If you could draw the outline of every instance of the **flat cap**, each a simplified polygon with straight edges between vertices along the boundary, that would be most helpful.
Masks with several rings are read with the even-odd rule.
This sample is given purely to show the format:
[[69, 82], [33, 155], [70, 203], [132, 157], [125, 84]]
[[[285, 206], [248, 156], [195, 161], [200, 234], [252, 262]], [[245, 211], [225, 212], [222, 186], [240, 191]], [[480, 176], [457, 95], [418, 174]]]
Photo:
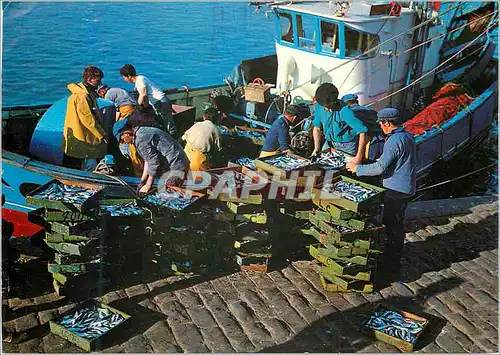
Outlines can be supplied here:
[[300, 111], [300, 110], [299, 106], [292, 104], [291, 104], [286, 107], [285, 112], [291, 115], [295, 116], [299, 115]]
[[358, 95], [356, 94], [354, 94], [350, 93], [352, 94], [347, 94], [342, 97], [341, 100], [345, 102], [351, 101], [358, 100]]
[[384, 108], [377, 113], [377, 122], [386, 121], [397, 121], [399, 120], [401, 115], [399, 110], [395, 108]]

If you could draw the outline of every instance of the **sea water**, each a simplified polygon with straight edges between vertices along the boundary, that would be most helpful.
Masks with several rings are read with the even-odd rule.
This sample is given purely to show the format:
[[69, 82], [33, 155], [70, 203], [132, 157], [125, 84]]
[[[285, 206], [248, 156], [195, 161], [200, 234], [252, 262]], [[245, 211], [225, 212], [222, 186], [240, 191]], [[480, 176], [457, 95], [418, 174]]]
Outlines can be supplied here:
[[276, 53], [274, 43], [275, 25], [272, 13], [267, 16], [244, 2], [157, 2], [135, 3], [106, 2], [4, 3], [3, 28], [3, 74], [2, 103], [4, 107], [53, 103], [69, 92], [65, 87], [68, 83], [81, 81], [81, 74], [86, 65], [96, 65], [104, 71], [104, 83], [132, 90], [134, 85], [124, 83], [118, 71], [126, 63], [134, 64], [138, 72], [153, 80], [162, 88], [198, 87], [223, 83], [223, 79], [243, 60]]

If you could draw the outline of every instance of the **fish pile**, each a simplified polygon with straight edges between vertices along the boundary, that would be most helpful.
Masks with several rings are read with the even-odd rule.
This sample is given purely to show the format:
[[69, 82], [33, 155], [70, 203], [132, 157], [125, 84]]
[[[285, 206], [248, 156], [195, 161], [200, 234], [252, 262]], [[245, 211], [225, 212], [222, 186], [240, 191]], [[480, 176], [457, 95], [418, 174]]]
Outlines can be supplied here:
[[67, 203], [76, 204], [82, 204], [95, 194], [97, 191], [76, 186], [72, 186], [61, 184], [56, 183], [52, 183], [48, 188], [33, 197], [55, 201], [59, 201]]
[[248, 157], [241, 157], [234, 161], [234, 163], [245, 167], [252, 170], [256, 170], [257, 169], [255, 165], [254, 159], [252, 159]]
[[72, 314], [64, 316], [59, 323], [59, 324], [78, 336], [87, 339], [93, 339], [98, 337], [124, 321], [124, 317], [105, 308], [99, 308], [95, 306], [90, 307], [79, 310]]
[[148, 195], [144, 200], [153, 204], [157, 205], [171, 209], [178, 210], [183, 210], [195, 201], [199, 197], [184, 194], [183, 192], [170, 189], [168, 189], [164, 192], [157, 192], [154, 194]]
[[267, 163], [277, 168], [284, 169], [285, 171], [289, 171], [294, 170], [310, 165], [310, 161], [303, 159], [298, 159], [289, 155], [285, 154], [283, 155], [272, 156], [264, 159], [263, 160]]
[[246, 183], [247, 177], [248, 176], [238, 171], [231, 171], [233, 176], [233, 179], [232, 179], [226, 176], [228, 175], [222, 174], [214, 174], [213, 177], [217, 180], [218, 180], [224, 177], [228, 186], [230, 189], [234, 189], [242, 186]]
[[232, 135], [230, 131], [225, 127], [223, 126], [217, 125], [217, 129], [218, 129], [220, 134], [225, 135]]
[[250, 131], [238, 130], [236, 132], [238, 136], [253, 139], [263, 140], [265, 139], [265, 135], [259, 132]]
[[334, 151], [335, 152], [331, 152], [321, 153], [321, 154], [316, 161], [319, 164], [328, 166], [329, 168], [336, 169], [342, 168], [345, 164], [345, 155], [340, 152]]
[[358, 184], [344, 181], [339, 181], [333, 184], [329, 183], [323, 185], [322, 190], [323, 191], [331, 193], [338, 193], [344, 198], [358, 203], [364, 201], [373, 196], [377, 194], [377, 192], [375, 189], [369, 188], [364, 187]]
[[418, 334], [423, 330], [425, 324], [426, 323], [403, 317], [400, 313], [388, 310], [376, 311], [367, 321], [366, 325], [371, 328], [382, 332], [394, 337], [413, 343], [415, 342]]
[[135, 203], [131, 202], [131, 203], [112, 205], [104, 205], [100, 206], [101, 212], [107, 213], [113, 217], [118, 216], [138, 216], [142, 215], [145, 211], [144, 209], [136, 205]]

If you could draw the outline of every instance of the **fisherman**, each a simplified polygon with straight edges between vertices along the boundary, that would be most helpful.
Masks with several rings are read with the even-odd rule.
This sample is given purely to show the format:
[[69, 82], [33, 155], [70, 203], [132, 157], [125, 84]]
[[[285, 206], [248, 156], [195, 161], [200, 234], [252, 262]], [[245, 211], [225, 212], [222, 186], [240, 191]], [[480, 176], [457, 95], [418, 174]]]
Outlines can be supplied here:
[[141, 106], [145, 106], [149, 105], [153, 107], [159, 122], [167, 131], [172, 137], [176, 137], [177, 132], [173, 118], [173, 112], [171, 103], [163, 91], [158, 86], [145, 76], [137, 74], [134, 66], [130, 64], [126, 64], [120, 69], [120, 73], [124, 81], [135, 84], [135, 89], [139, 92], [138, 103]]
[[259, 157], [265, 157], [279, 153], [285, 152], [290, 150], [290, 144], [291, 140], [290, 133], [290, 127], [295, 121], [300, 111], [299, 106], [291, 104], [287, 106], [283, 114], [278, 117], [272, 124], [268, 132]]
[[215, 124], [220, 116], [216, 108], [211, 107], [206, 109], [203, 115], [203, 121], [195, 123], [192, 127], [187, 130], [182, 137], [186, 144], [184, 151], [189, 159], [190, 163], [190, 170], [195, 171], [210, 169], [217, 162], [222, 149], [220, 132]]
[[117, 110], [116, 115], [116, 122], [127, 117], [135, 111], [138, 103], [136, 99], [127, 91], [121, 88], [116, 87], [112, 88], [104, 84], [98, 85], [97, 92], [98, 96], [102, 98], [110, 101], [114, 103]]
[[94, 66], [89, 66], [84, 69], [82, 76], [83, 81], [79, 83], [71, 83], [67, 87], [71, 94], [68, 99], [63, 134], [63, 151], [64, 153], [63, 166], [91, 171], [97, 166], [97, 160], [105, 156], [107, 148], [106, 132], [104, 128], [100, 111], [97, 104], [97, 95], [95, 91], [104, 76], [102, 70]]
[[346, 94], [340, 99], [343, 101], [349, 106], [354, 113], [354, 115], [366, 125], [368, 130], [367, 135], [367, 143], [364, 158], [370, 161], [375, 161], [382, 153], [385, 140], [384, 136], [377, 122], [377, 111], [359, 104], [358, 98], [358, 94]]
[[386, 256], [384, 269], [390, 275], [399, 273], [405, 235], [404, 228], [404, 216], [408, 201], [415, 194], [416, 186], [416, 147], [414, 137], [401, 126], [401, 116], [399, 110], [395, 108], [387, 108], [378, 112], [378, 122], [382, 130], [387, 137], [382, 155], [375, 163], [362, 165], [352, 162], [346, 163], [346, 168], [358, 176], [375, 176], [382, 175], [383, 185], [386, 189], [384, 196], [384, 204], [383, 221], [387, 229], [388, 240], [384, 252]]
[[[166, 132], [155, 127], [137, 126], [138, 122], [128, 117], [114, 124], [113, 133], [118, 141], [129, 144], [134, 143], [138, 153], [144, 161], [144, 168], [138, 190], [139, 193], [147, 193], [151, 188], [155, 177], [160, 177], [165, 173], [170, 171], [178, 173], [181, 175], [186, 173], [189, 169], [189, 161], [180, 144]], [[180, 177], [167, 179], [166, 183], [170, 185], [175, 185], [183, 179]]]
[[[366, 143], [366, 134], [368, 130], [365, 124], [355, 116], [353, 111], [344, 103], [338, 99], [339, 92], [333, 84], [329, 83], [323, 83], [317, 89], [315, 95], [316, 102], [315, 107], [313, 125], [313, 129], [314, 149], [312, 155], [313, 157], [319, 154], [321, 149], [334, 148], [354, 156], [353, 162], [358, 163], [362, 161], [364, 155]], [[322, 135], [324, 135], [325, 143], [321, 148]]]

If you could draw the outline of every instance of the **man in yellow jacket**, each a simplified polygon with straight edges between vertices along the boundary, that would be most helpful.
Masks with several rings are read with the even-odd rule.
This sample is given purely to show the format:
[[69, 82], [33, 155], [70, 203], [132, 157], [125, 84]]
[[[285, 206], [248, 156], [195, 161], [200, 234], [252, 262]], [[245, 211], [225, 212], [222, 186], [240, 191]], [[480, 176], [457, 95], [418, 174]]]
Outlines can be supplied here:
[[71, 83], [67, 87], [71, 94], [68, 100], [63, 133], [63, 149], [64, 155], [63, 165], [67, 167], [92, 171], [97, 165], [97, 160], [103, 158], [106, 153], [107, 146], [106, 133], [103, 127], [101, 116], [97, 103], [97, 95], [95, 91], [104, 76], [102, 70], [94, 66], [89, 66], [84, 69], [82, 76], [83, 80], [81, 83]]

